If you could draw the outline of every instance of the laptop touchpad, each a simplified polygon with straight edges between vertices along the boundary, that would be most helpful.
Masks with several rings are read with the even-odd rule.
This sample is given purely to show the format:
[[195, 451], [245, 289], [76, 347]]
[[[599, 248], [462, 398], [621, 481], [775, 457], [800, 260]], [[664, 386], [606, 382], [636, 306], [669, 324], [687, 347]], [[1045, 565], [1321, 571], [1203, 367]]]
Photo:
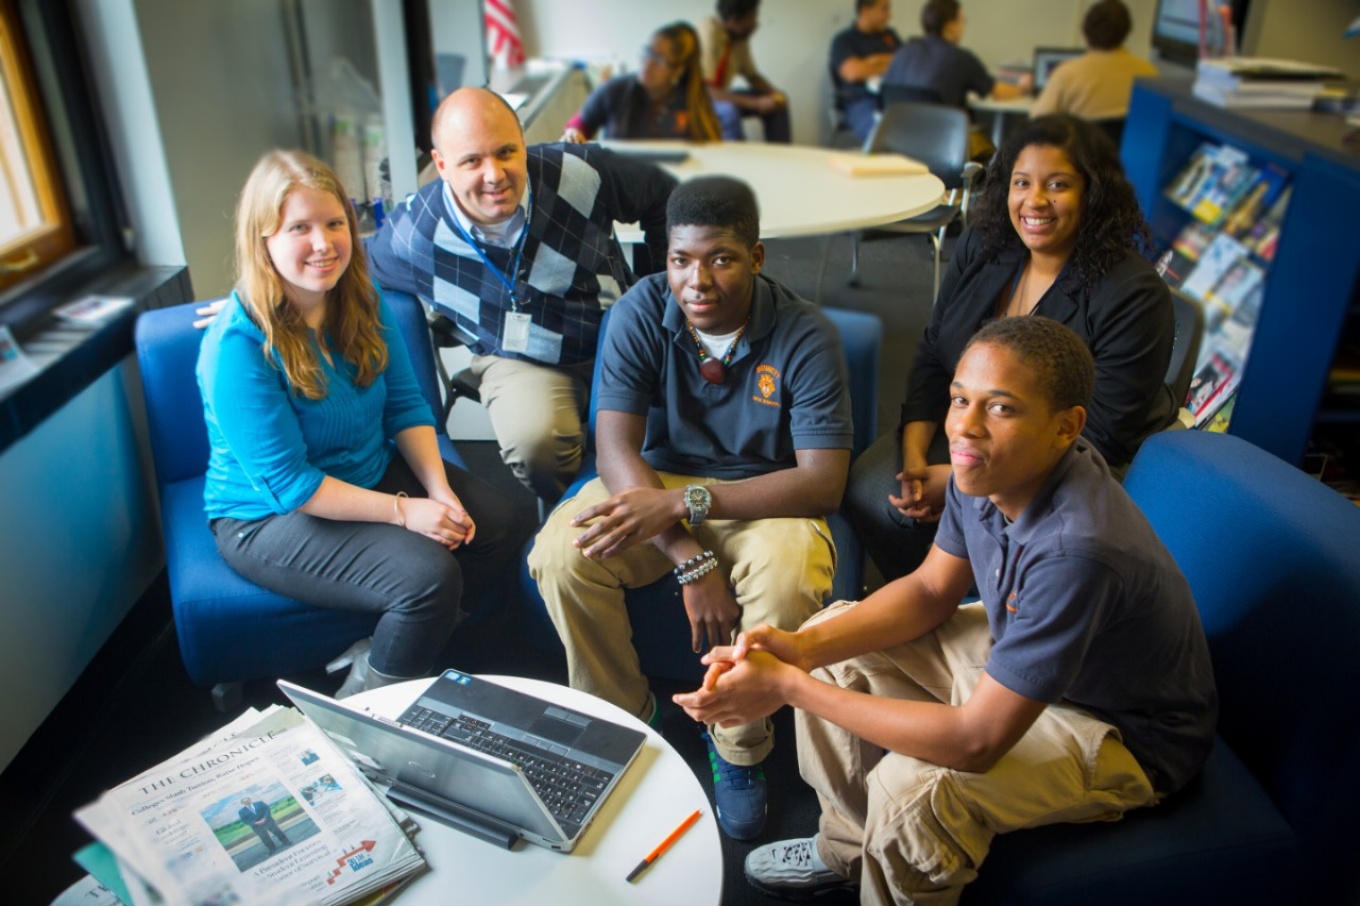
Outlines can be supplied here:
[[526, 731], [551, 741], [567, 746], [573, 745], [586, 727], [590, 726], [590, 720], [582, 715], [572, 713], [549, 705]]

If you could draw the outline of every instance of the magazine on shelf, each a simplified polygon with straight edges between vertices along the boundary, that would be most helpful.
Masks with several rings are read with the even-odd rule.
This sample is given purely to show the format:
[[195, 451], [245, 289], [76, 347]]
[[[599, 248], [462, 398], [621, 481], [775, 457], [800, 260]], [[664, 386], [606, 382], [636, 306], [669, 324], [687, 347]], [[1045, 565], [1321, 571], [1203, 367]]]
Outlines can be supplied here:
[[1220, 351], [1210, 351], [1192, 378], [1185, 406], [1193, 414], [1195, 427], [1203, 427], [1223, 406], [1236, 391], [1241, 376], [1241, 365]]
[[1253, 225], [1242, 239], [1242, 243], [1249, 251], [1267, 263], [1273, 260], [1278, 243], [1283, 222], [1292, 192], [1292, 186], [1286, 184], [1276, 199], [1267, 210], [1265, 215]]
[[1189, 210], [1192, 202], [1203, 183], [1210, 178], [1217, 156], [1218, 146], [1211, 142], [1202, 142], [1175, 177], [1167, 186], [1165, 190], [1166, 196], [1182, 208]]
[[1237, 262], [1247, 257], [1248, 253], [1243, 244], [1227, 234], [1219, 233], [1212, 240], [1201, 255], [1194, 268], [1186, 278], [1181, 286], [1182, 290], [1202, 302], [1207, 301], [1211, 290], [1220, 282]]
[[416, 828], [407, 815], [388, 803], [314, 725], [293, 709], [273, 708], [263, 714], [248, 714], [225, 729], [221, 737], [189, 749], [109, 791], [76, 813], [77, 819], [115, 854], [135, 906], [157, 903], [343, 904], [377, 901], [426, 866], [409, 836]]
[[1219, 148], [1210, 175], [1198, 189], [1197, 195], [1186, 206], [1197, 219], [1212, 226], [1219, 226], [1226, 212], [1246, 193], [1260, 172], [1251, 165], [1248, 154], [1231, 146], [1225, 145]]
[[1255, 224], [1259, 222], [1284, 191], [1288, 183], [1288, 173], [1275, 164], [1267, 164], [1256, 171], [1256, 177], [1253, 183], [1234, 206], [1224, 215], [1222, 227], [1224, 231], [1240, 239], [1246, 236]]
[[1264, 269], [1243, 256], [1232, 263], [1221, 279], [1209, 290], [1204, 298], [1206, 304], [1221, 307], [1230, 318], [1242, 305], [1244, 300], [1253, 293], [1258, 293], [1264, 281]]

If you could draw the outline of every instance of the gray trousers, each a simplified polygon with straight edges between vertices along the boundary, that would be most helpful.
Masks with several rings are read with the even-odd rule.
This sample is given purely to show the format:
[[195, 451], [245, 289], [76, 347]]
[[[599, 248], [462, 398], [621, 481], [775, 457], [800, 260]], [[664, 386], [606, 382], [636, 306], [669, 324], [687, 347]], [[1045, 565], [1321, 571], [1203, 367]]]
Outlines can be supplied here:
[[[393, 524], [331, 520], [296, 512], [247, 521], [218, 517], [211, 524], [220, 554], [235, 571], [260, 586], [316, 607], [381, 613], [369, 655], [371, 667], [388, 676], [413, 677], [427, 675], [462, 613], [465, 585], [470, 595], [490, 589], [515, 572], [512, 566], [528, 530], [520, 525], [515, 508], [495, 489], [466, 471], [445, 463], [450, 485], [476, 523], [475, 540], [451, 553], [437, 542]], [[398, 455], [373, 490], [425, 498], [426, 492], [404, 460]]]

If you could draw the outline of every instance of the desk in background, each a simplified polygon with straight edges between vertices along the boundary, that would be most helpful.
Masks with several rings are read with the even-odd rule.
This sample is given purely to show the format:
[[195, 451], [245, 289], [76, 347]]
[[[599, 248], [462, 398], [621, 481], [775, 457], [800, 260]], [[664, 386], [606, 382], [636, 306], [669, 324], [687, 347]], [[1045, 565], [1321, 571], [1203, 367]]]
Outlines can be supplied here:
[[968, 104], [971, 111], [990, 114], [992, 122], [991, 138], [994, 145], [999, 149], [1004, 139], [1008, 125], [1014, 122], [1015, 118], [1029, 118], [1036, 98], [1031, 95], [1005, 100], [1000, 100], [969, 95]]
[[[830, 150], [820, 147], [733, 142], [698, 145], [681, 142], [605, 142], [605, 146], [625, 150], [629, 147], [662, 150], [683, 150], [690, 156], [682, 162], [660, 164], [682, 181], [703, 175], [729, 175], [743, 180], [753, 188], [760, 208], [761, 237], [767, 239], [820, 235], [878, 226], [915, 216], [933, 208], [944, 195], [943, 183], [931, 174], [848, 176], [829, 165]], [[639, 243], [643, 237], [636, 224], [617, 226], [620, 242]]]
[[[520, 841], [510, 850], [502, 849], [420, 815], [414, 815], [421, 828], [416, 840], [432, 869], [412, 882], [398, 897], [399, 906], [444, 906], [449, 903], [494, 904], [498, 906], [610, 906], [614, 904], [645, 904], [649, 906], [716, 906], [721, 898], [723, 879], [722, 851], [717, 824], [703, 787], [683, 759], [655, 730], [618, 708], [584, 692], [542, 681], [508, 676], [481, 677], [568, 707], [645, 731], [648, 740], [571, 854], [558, 853]], [[432, 680], [424, 678], [363, 693], [349, 700], [384, 716], [397, 718]], [[632, 884], [624, 880], [631, 869], [696, 808], [704, 810], [698, 822]]]

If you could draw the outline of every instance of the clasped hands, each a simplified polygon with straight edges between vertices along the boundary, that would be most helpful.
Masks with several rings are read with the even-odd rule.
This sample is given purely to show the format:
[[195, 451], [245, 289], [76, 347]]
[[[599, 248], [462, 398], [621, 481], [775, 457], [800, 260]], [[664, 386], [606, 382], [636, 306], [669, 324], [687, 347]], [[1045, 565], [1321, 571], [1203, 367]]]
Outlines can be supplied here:
[[948, 463], [914, 468], [905, 468], [895, 476], [901, 484], [901, 496], [889, 494], [889, 501], [902, 515], [923, 522], [938, 522], [943, 511], [947, 484], [952, 472], [952, 468]]
[[739, 726], [767, 717], [786, 704], [788, 683], [805, 672], [798, 635], [766, 625], [761, 625], [738, 635], [734, 645], [715, 647], [700, 659], [708, 668], [700, 688], [692, 692], [673, 695], [672, 700], [696, 721], [723, 726]]
[[407, 497], [399, 498], [396, 505], [403, 519], [404, 527], [408, 530], [432, 539], [451, 551], [474, 540], [476, 528], [475, 523], [456, 496], [450, 492], [446, 495], [433, 495], [427, 498], [417, 497]]

